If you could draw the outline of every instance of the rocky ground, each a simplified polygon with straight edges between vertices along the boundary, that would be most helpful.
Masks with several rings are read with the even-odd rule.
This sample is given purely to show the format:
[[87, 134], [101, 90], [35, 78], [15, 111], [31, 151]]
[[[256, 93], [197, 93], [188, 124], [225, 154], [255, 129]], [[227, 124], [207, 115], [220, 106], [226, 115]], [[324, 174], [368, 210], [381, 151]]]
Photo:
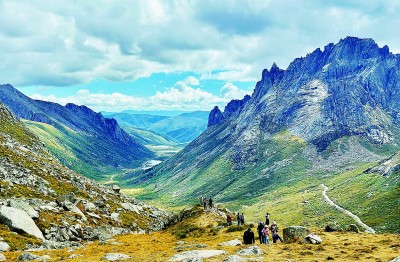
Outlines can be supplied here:
[[[199, 208], [187, 212], [182, 221], [166, 230], [142, 235], [129, 234], [93, 242], [84, 246], [54, 250], [29, 251], [30, 254], [43, 261], [47, 259], [56, 260], [81, 261], [215, 261], [325, 261], [329, 260], [338, 261], [390, 261], [400, 255], [400, 236], [393, 234], [374, 234], [347, 232], [336, 232], [328, 233], [318, 228], [310, 228], [309, 231], [320, 236], [322, 240], [321, 244], [281, 243], [266, 245], [261, 245], [256, 238], [256, 245], [245, 245], [241, 243], [244, 228], [228, 227], [224, 225], [222, 216], [213, 212], [202, 212]], [[28, 256], [27, 252], [18, 251], [3, 253], [8, 259], [15, 260], [22, 256]]]

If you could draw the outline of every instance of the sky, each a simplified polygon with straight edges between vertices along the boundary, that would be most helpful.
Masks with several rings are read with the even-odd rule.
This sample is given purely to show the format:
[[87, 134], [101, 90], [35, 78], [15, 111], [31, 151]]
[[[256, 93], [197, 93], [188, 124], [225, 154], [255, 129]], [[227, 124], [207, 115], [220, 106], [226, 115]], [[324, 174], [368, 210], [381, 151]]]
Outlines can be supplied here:
[[263, 69], [268, 68], [275, 62], [281, 68], [286, 69], [291, 61], [348, 36], [374, 39], [379, 46], [388, 45], [392, 53], [400, 53], [400, 0], [357, 1], [347, 0], [334, 1], [304, 0], [236, 0], [178, 0], [134, 0], [58, 1], [48, 0], [0, 0], [0, 84], [9, 83], [32, 98], [65, 104], [69, 102], [88, 106], [96, 111], [118, 112], [125, 110], [179, 110], [183, 111], [210, 110], [216, 105], [223, 108], [231, 99], [241, 99], [244, 95], [252, 93]]

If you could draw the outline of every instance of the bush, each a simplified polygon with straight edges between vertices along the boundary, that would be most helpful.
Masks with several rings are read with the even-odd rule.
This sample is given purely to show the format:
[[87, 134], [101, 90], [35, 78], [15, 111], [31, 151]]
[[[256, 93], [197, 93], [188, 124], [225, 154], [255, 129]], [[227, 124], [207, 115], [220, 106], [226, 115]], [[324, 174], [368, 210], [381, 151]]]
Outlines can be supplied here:
[[245, 230], [245, 227], [243, 226], [239, 226], [236, 225], [228, 227], [226, 231], [228, 232], [232, 232], [241, 231]]

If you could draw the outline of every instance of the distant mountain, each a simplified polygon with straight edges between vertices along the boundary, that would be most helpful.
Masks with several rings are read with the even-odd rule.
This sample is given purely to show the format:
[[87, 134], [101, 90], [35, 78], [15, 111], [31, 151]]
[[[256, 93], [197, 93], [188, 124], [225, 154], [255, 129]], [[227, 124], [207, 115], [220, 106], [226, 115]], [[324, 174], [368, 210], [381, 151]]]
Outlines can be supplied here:
[[82, 244], [86, 241], [100, 240], [118, 234], [159, 230], [165, 227], [169, 220], [170, 215], [163, 211], [117, 193], [110, 187], [103, 186], [72, 171], [63, 165], [44, 147], [42, 142], [0, 102], [0, 219], [2, 246], [7, 243], [5, 251], [7, 251], [9, 245], [12, 251], [19, 250], [25, 250], [34, 246], [41, 246], [46, 249], [70, 248]]
[[116, 119], [122, 127], [131, 127], [148, 130], [162, 136], [167, 140], [175, 141], [177, 143], [187, 143], [193, 140], [205, 130], [207, 126], [208, 116], [209, 113], [204, 111], [197, 111], [195, 112], [185, 113], [175, 116], [149, 115], [147, 114], [118, 113], [110, 114], [108, 116]]
[[[398, 231], [400, 221], [395, 217], [400, 207], [398, 200], [399, 157], [391, 157], [400, 150], [400, 55], [392, 54], [387, 46], [381, 48], [371, 39], [348, 37], [338, 43], [325, 46], [324, 50], [317, 49], [305, 57], [295, 59], [286, 70], [281, 69], [274, 63], [270, 70], [265, 69], [251, 97], [230, 102], [222, 113], [217, 107], [211, 111], [207, 130], [176, 155], [150, 170], [124, 176], [128, 184], [145, 188], [143, 198], [161, 199], [178, 206], [187, 203], [205, 194], [234, 207], [256, 205], [261, 198], [266, 201], [263, 205], [274, 202], [281, 208], [270, 206], [275, 212], [282, 212], [284, 207], [278, 203], [289, 203], [305, 197], [305, 192], [316, 192], [311, 197], [316, 198], [321, 196], [319, 184], [323, 183], [334, 188], [332, 192], [344, 207], [352, 209], [378, 230]], [[386, 170], [381, 164], [390, 162], [389, 175], [375, 170]]]
[[78, 106], [74, 104], [67, 104], [65, 107], [55, 103], [34, 100], [26, 96], [10, 85], [0, 85], [0, 101], [4, 103], [18, 118], [23, 119], [33, 132], [39, 136], [53, 154], [64, 164], [72, 169], [89, 177], [97, 179], [101, 179], [103, 175], [119, 171], [123, 168], [134, 168], [140, 166], [146, 160], [151, 158], [155, 155], [130, 136], [120, 127], [115, 119], [104, 118], [100, 113], [97, 113], [84, 106]]

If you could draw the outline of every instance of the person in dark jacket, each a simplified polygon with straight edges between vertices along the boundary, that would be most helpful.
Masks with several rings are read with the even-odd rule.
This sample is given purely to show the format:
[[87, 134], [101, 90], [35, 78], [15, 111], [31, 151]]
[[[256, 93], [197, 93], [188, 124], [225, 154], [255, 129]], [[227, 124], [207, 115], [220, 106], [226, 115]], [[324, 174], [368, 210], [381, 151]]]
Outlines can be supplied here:
[[263, 244], [263, 238], [262, 231], [264, 227], [264, 225], [260, 220], [258, 224], [257, 231], [259, 236], [260, 244]]
[[213, 206], [213, 202], [211, 197], [210, 196], [209, 203], [209, 208], [211, 209]]
[[253, 244], [255, 243], [255, 239], [254, 234], [251, 229], [252, 228], [248, 228], [247, 231], [244, 232], [243, 238], [244, 244]]

